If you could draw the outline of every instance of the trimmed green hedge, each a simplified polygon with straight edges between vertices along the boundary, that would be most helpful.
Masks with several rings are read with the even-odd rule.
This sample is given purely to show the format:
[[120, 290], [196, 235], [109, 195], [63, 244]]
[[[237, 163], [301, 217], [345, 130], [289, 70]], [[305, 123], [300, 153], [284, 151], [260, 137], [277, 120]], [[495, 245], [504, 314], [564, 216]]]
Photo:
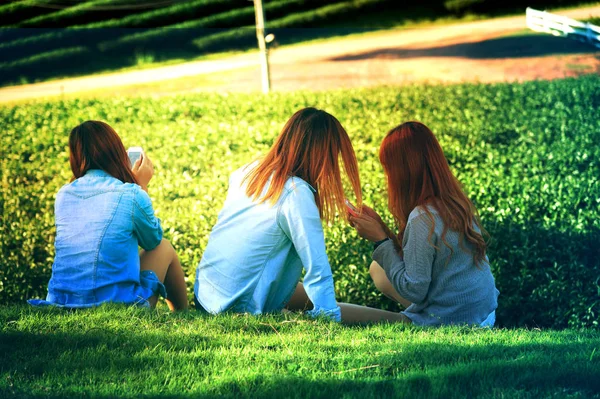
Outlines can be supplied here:
[[[158, 42], [189, 41], [198, 37], [198, 30], [204, 30], [205, 36], [202, 40], [220, 41], [221, 36], [247, 38], [247, 27], [254, 24], [255, 16], [254, 5], [249, 6], [213, 15], [203, 18], [126, 36], [114, 41], [108, 41], [99, 45], [102, 50], [116, 49], [143, 48], [153, 47]], [[315, 12], [311, 10], [315, 5], [314, 0], [275, 0], [264, 5], [264, 10], [270, 19], [267, 25], [269, 29], [279, 27], [281, 20], [287, 18], [291, 15], [305, 15]], [[221, 49], [230, 47], [230, 42], [222, 42]], [[339, 1], [340, 0], [328, 0], [323, 3]], [[216, 29], [212, 32], [205, 28]], [[382, 0], [365, 0], [371, 2]], [[222, 30], [229, 27], [231, 31]], [[209, 38], [214, 35], [213, 39]]]
[[248, 0], [193, 0], [182, 3], [177, 3], [169, 7], [142, 13], [133, 15], [120, 19], [114, 18], [85, 26], [88, 28], [101, 28], [116, 27], [139, 28], [151, 28], [167, 26], [176, 27], [175, 24], [183, 23], [208, 17], [212, 15], [219, 14], [238, 9], [250, 7]]
[[[481, 213], [483, 224], [493, 237], [488, 252], [500, 294], [499, 323], [504, 326], [575, 327], [597, 327], [600, 309], [600, 118], [600, 76], [519, 84], [467, 84], [443, 86], [422, 85], [324, 92], [276, 93], [267, 97], [254, 94], [224, 95], [201, 93], [155, 99], [131, 98], [52, 101], [0, 108], [2, 125], [0, 169], [0, 302], [20, 302], [29, 297], [44, 296], [54, 253], [53, 205], [56, 192], [69, 178], [67, 139], [71, 128], [85, 119], [103, 119], [115, 127], [127, 146], [142, 145], [154, 160], [156, 172], [149, 189], [158, 215], [162, 220], [166, 237], [172, 241], [187, 271], [190, 293], [196, 268], [226, 194], [229, 173], [267, 150], [287, 119], [301, 106], [318, 106], [337, 116], [351, 136], [359, 161], [365, 203], [382, 212], [388, 222], [385, 181], [377, 156], [379, 144], [390, 127], [407, 120], [421, 120], [435, 131], [453, 169]], [[371, 245], [358, 237], [351, 227], [340, 221], [325, 229], [329, 255], [339, 300], [394, 309], [392, 304], [377, 293], [367, 274]]]
[[[275, 32], [278, 37], [286, 35], [285, 28], [294, 28], [313, 27], [333, 21], [349, 19], [355, 16], [383, 5], [389, 0], [352, 0], [324, 6], [316, 9], [298, 12], [273, 20], [268, 23], [268, 31]], [[193, 41], [195, 47], [204, 52], [209, 52], [224, 47], [241, 49], [247, 48], [253, 44], [255, 40], [255, 29], [253, 25], [251, 25], [224, 32], [220, 32], [197, 39]]]
[[52, 3], [52, 0], [20, 0], [18, 1], [13, 1], [0, 7], [0, 26], [8, 26], [30, 18], [52, 13], [57, 10], [47, 7], [42, 7], [46, 3]]
[[[0, 81], [17, 81], [21, 77], [38, 77], [52, 76], [56, 69], [46, 67], [39, 59], [50, 63], [66, 75], [77, 72], [77, 68], [71, 69], [70, 65], [79, 66], [82, 72], [87, 71], [87, 66], [113, 65], [117, 63], [127, 66], [135, 62], [131, 55], [137, 52], [152, 52], [162, 59], [185, 52], [198, 54], [231, 49], [243, 49], [255, 46], [254, 9], [251, 5], [244, 8], [240, 8], [196, 20], [189, 21], [161, 28], [134, 30], [133, 34], [129, 29], [90, 29], [78, 28], [50, 31], [37, 36], [15, 40], [11, 42], [0, 44]], [[389, 2], [389, 0], [355, 0], [335, 3], [340, 0], [326, 0], [333, 3], [316, 9], [314, 0], [276, 0], [265, 4], [265, 11], [272, 19], [268, 24], [269, 30], [316, 25], [351, 17]], [[73, 58], [70, 48], [86, 48], [78, 60]], [[88, 62], [93, 57], [94, 63]], [[179, 43], [174, 48], [173, 43]]]
[[[62, 27], [73, 26], [93, 28], [106, 27], [154, 27], [166, 25], [181, 21], [241, 7], [248, 5], [248, 0], [200, 0], [177, 2], [170, 6], [158, 8], [152, 7], [142, 8], [133, 4], [132, 8], [122, 8], [121, 5], [132, 5], [131, 0], [94, 0], [50, 14], [24, 21], [17, 25], [21, 27]], [[102, 9], [101, 6], [109, 6], [109, 9]]]
[[[131, 55], [137, 52], [152, 52], [160, 59], [165, 59], [183, 52], [197, 54], [215, 50], [219, 51], [236, 48], [247, 48], [256, 44], [254, 29], [247, 28], [254, 23], [254, 7], [250, 4], [245, 7], [219, 13], [202, 18], [153, 29], [141, 29], [107, 28], [118, 24], [120, 20], [88, 25], [96, 28], [76, 27], [70, 29], [44, 30], [38, 35], [30, 36], [0, 43], [0, 82], [16, 82], [22, 77], [44, 78], [55, 73], [55, 69], [47, 68], [37, 61], [42, 57], [61, 69], [61, 65], [68, 65], [62, 73], [68, 74], [77, 72], [68, 67], [72, 61], [68, 47], [86, 47], [86, 54], [79, 59], [83, 72], [87, 71], [86, 65], [106, 65], [105, 70], [118, 63], [121, 67], [130, 65], [135, 61]], [[265, 4], [264, 9], [268, 16], [274, 20], [268, 22], [272, 29], [290, 26], [297, 22], [305, 25], [310, 18], [315, 18], [315, 25], [325, 21], [320, 17], [326, 10], [329, 20], [346, 17], [351, 7], [357, 7], [356, 13], [367, 3], [376, 5], [390, 0], [362, 0], [330, 5], [313, 10], [318, 4], [334, 3], [341, 0], [327, 0], [317, 3], [313, 0], [274, 0]], [[89, 57], [94, 57], [95, 63], [88, 63]], [[157, 12], [152, 18], [162, 16]], [[203, 34], [202, 40], [197, 38]], [[174, 48], [173, 43], [179, 43]]]
[[15, 25], [16, 27], [27, 28], [60, 28], [78, 24], [84, 24], [116, 17], [121, 18], [126, 17], [131, 14], [139, 12], [140, 8], [137, 7], [135, 3], [130, 0], [91, 0], [65, 8], [57, 10], [51, 13], [37, 16], [33, 18], [22, 21]]

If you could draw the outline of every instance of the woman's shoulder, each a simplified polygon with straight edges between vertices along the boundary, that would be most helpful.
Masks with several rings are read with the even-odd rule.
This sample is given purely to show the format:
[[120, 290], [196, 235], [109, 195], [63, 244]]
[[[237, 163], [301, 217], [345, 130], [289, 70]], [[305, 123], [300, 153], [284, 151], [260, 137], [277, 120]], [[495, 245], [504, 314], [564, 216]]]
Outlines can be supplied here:
[[434, 206], [429, 204], [421, 205], [414, 208], [409, 215], [408, 222], [410, 222], [416, 218], [420, 219], [425, 217], [429, 218], [430, 216], [434, 218], [438, 217], [438, 211]]
[[258, 160], [253, 162], [249, 163], [242, 166], [230, 173], [229, 177], [229, 181], [230, 185], [235, 184], [240, 185], [246, 176], [258, 165]]
[[313, 187], [307, 182], [301, 178], [296, 176], [292, 176], [287, 179], [287, 180], [284, 186], [287, 192], [292, 192], [299, 189], [301, 190], [303, 189], [307, 189], [314, 193], [316, 192], [316, 189]]
[[125, 193], [129, 197], [147, 196], [147, 195], [138, 184], [123, 182], [113, 177], [98, 179], [90, 179], [84, 176], [62, 186], [57, 193], [57, 198], [66, 194], [74, 195], [85, 198], [105, 193], [112, 193], [120, 196]]

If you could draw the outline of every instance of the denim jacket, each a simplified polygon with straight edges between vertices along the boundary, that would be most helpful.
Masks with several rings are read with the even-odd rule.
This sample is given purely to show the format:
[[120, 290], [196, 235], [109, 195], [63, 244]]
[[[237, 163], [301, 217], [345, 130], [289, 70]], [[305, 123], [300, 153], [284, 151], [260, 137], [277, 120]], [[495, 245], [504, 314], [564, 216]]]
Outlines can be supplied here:
[[147, 250], [155, 248], [161, 241], [163, 233], [159, 220], [155, 216], [149, 196], [136, 184], [124, 183], [101, 170], [90, 170], [85, 175], [60, 189], [56, 197], [55, 208], [56, 233], [55, 246], [56, 251], [46, 301], [29, 301], [35, 305], [51, 304], [68, 307], [90, 307], [106, 302], [138, 303], [144, 305], [147, 299], [154, 294], [152, 287], [140, 283], [140, 265], [138, 245]]
[[219, 313], [228, 310], [255, 314], [280, 311], [290, 299], [301, 276], [302, 269], [305, 268], [304, 287], [315, 308], [308, 313], [314, 316], [322, 314], [340, 322], [341, 314], [335, 298], [332, 274], [325, 249], [324, 234], [312, 187], [300, 178], [292, 177], [287, 180], [282, 193], [276, 204], [266, 202], [260, 203], [245, 195], [246, 185], [241, 183], [248, 169], [242, 168], [231, 174], [227, 198], [210, 235], [207, 246], [196, 272], [195, 296], [204, 309], [211, 313]]

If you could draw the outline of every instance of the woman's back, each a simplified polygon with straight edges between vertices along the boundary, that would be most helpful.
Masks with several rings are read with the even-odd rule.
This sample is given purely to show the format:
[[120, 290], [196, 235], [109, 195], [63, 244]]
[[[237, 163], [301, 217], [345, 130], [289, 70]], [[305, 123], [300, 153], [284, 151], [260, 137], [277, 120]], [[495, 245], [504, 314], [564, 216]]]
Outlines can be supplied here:
[[[212, 231], [197, 272], [196, 283], [196, 290], [198, 300], [205, 309], [213, 313], [229, 310], [241, 312], [261, 313], [280, 310], [287, 302], [292, 294], [300, 277], [303, 265], [294, 245], [294, 235], [301, 230], [291, 230], [288, 219], [293, 218], [292, 224], [299, 221], [300, 214], [304, 220], [312, 220], [316, 234], [311, 237], [305, 236], [303, 240], [313, 240], [312, 249], [324, 252], [324, 245], [319, 243], [319, 236], [324, 239], [318, 209], [315, 202], [313, 189], [301, 179], [296, 177], [289, 178], [286, 182], [282, 194], [275, 204], [256, 201], [247, 196], [243, 180], [248, 170], [246, 166], [233, 173], [229, 182], [229, 189], [224, 206]], [[326, 257], [320, 261], [328, 264]]]
[[479, 267], [475, 265], [471, 245], [464, 239], [461, 247], [461, 234], [449, 228], [444, 236], [447, 246], [442, 239], [444, 222], [433, 206], [427, 207], [436, 225], [430, 243], [429, 238], [431, 220], [424, 207], [420, 206], [411, 211], [404, 235], [403, 245], [405, 249], [404, 257], [407, 273], [414, 280], [429, 282], [425, 290], [416, 289], [424, 295], [423, 299], [415, 302], [404, 312], [415, 324], [424, 325], [451, 324], [477, 324], [484, 320], [496, 309], [498, 292], [496, 288], [487, 257]]
[[[46, 300], [32, 299], [28, 301], [32, 306], [53, 306], [76, 308], [97, 306], [105, 302], [115, 302], [154, 307], [160, 296], [165, 297], [167, 304], [171, 310], [187, 309], [188, 305], [184, 274], [175, 250], [168, 241], [162, 238], [163, 233], [159, 220], [155, 217], [148, 191], [148, 185], [154, 173], [153, 165], [149, 157], [139, 149], [136, 161], [130, 158], [119, 136], [113, 128], [105, 122], [89, 120], [82, 123], [73, 128], [69, 135], [69, 162], [73, 176], [70, 183], [60, 189], [55, 202], [55, 256]], [[138, 253], [138, 245], [145, 249]]]
[[[308, 298], [296, 307], [301, 308], [310, 301], [314, 307], [308, 314], [328, 316], [339, 322], [342, 313], [335, 299], [332, 274], [327, 257], [321, 219], [329, 221], [345, 210], [344, 200], [345, 194], [340, 171], [340, 157], [356, 198], [361, 199], [360, 184], [356, 158], [348, 135], [336, 118], [324, 111], [308, 107], [296, 112], [286, 123], [270, 149], [261, 159], [249, 167], [236, 171], [231, 177], [227, 199], [211, 234], [202, 259], [197, 269], [194, 291], [198, 302], [207, 312], [216, 313], [227, 311], [258, 313], [279, 311], [289, 303], [297, 287], [300, 296]], [[304, 291], [298, 284], [302, 269], [306, 271], [303, 281]]]
[[56, 251], [49, 288], [48, 301], [73, 307], [94, 305], [107, 301], [135, 302], [136, 296], [132, 284], [139, 284], [140, 262], [138, 252], [138, 244], [147, 250], [157, 246], [162, 238], [162, 229], [154, 214], [149, 197], [138, 185], [122, 182], [101, 170], [89, 170], [85, 175], [65, 186], [58, 193], [55, 205], [56, 231], [55, 247]]

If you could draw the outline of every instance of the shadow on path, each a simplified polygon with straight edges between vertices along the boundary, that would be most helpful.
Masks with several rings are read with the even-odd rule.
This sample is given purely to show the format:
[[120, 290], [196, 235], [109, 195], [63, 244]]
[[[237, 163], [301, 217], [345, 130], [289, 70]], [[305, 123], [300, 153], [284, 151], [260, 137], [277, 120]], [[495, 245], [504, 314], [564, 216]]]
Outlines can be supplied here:
[[570, 39], [539, 34], [529, 35], [523, 35], [498, 38], [475, 42], [466, 42], [452, 45], [424, 48], [407, 48], [397, 47], [375, 50], [362, 53], [331, 58], [332, 61], [354, 61], [377, 58], [386, 59], [408, 59], [424, 57], [459, 57], [475, 59], [521, 58], [530, 57], [538, 57], [551, 55], [574, 54], [583, 53], [588, 54], [600, 51], [591, 45]]

